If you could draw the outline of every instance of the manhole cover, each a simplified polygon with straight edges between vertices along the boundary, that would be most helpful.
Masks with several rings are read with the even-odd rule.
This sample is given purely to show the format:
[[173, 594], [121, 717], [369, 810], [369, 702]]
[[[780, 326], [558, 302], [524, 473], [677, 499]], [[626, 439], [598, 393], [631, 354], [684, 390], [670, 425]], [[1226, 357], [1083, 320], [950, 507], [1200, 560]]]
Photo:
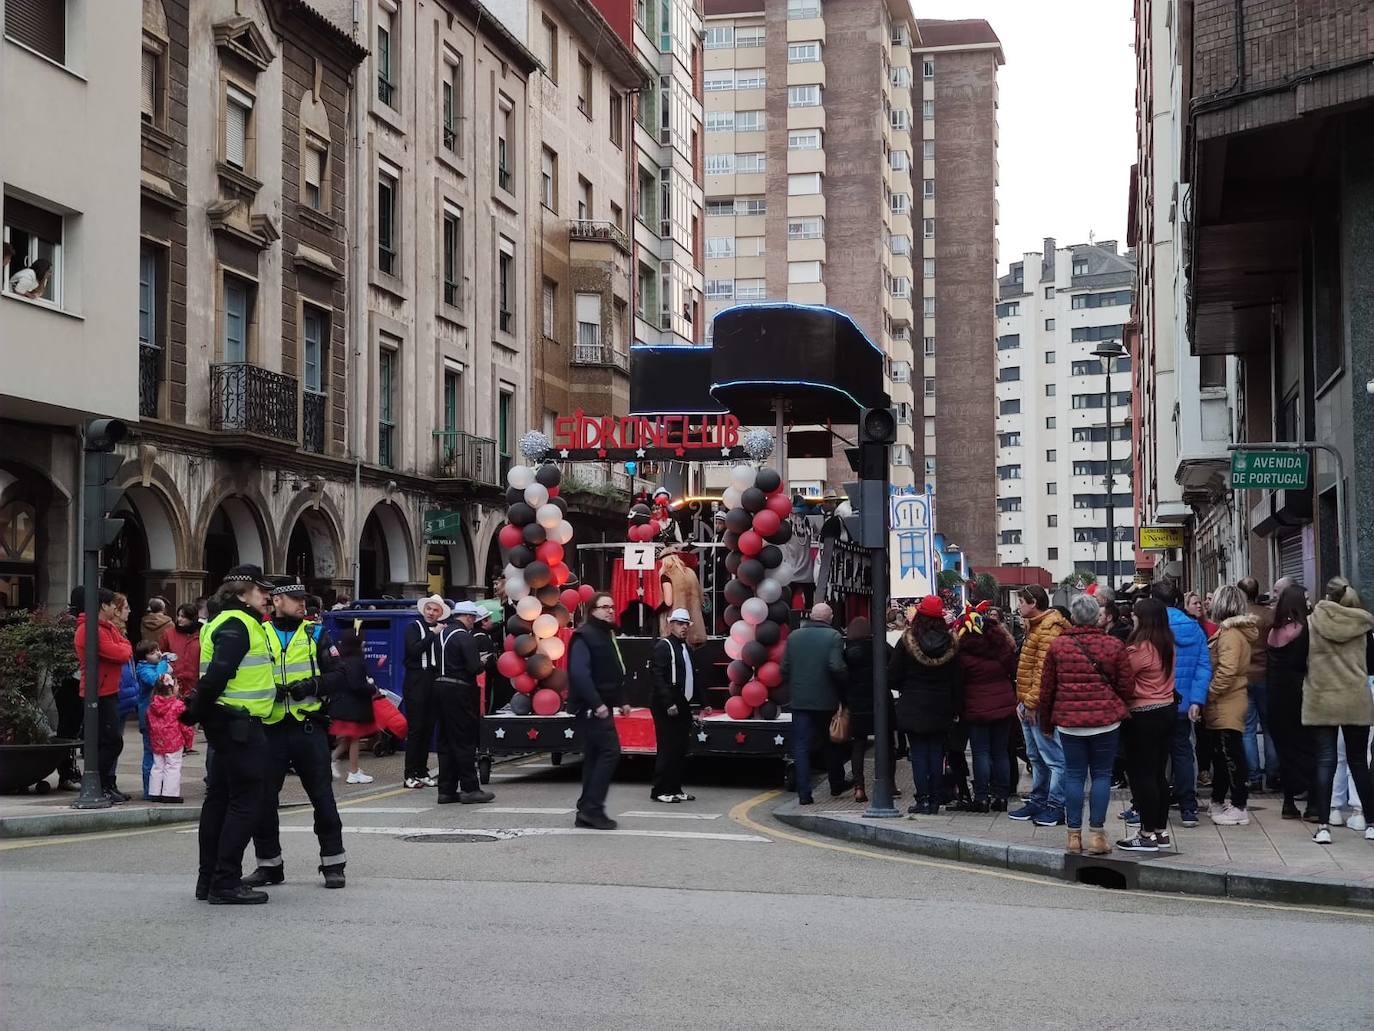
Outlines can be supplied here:
[[406, 836], [403, 840], [409, 843], [442, 843], [446, 844], [463, 843], [486, 843], [501, 840], [496, 834], [472, 833], [438, 833], [436, 834], [423, 834]]

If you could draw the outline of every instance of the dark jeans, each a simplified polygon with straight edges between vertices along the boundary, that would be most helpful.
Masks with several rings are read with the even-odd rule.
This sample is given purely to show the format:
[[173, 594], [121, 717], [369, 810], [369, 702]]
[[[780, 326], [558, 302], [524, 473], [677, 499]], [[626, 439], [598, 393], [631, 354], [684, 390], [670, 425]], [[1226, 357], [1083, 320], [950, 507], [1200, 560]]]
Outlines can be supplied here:
[[287, 716], [277, 723], [265, 726], [268, 760], [262, 809], [252, 838], [258, 866], [281, 866], [283, 861], [279, 830], [278, 801], [289, 764], [293, 767], [312, 805], [314, 816], [314, 830], [320, 845], [320, 863], [324, 866], [344, 864], [346, 859], [342, 838], [342, 825], [333, 791], [327, 734], [322, 725]]
[[936, 795], [941, 789], [947, 734], [921, 734], [909, 733], [910, 756], [917, 804], [937, 800]]
[[434, 678], [432, 671], [422, 670], [406, 670], [403, 689], [404, 708], [408, 726], [405, 747], [404, 776], [421, 778], [427, 775], [430, 749], [437, 713]]
[[1198, 770], [1211, 772], [1214, 757], [1219, 751], [1217, 736], [1218, 732], [1208, 729], [1203, 721], [1199, 721], [1194, 727], [1195, 753]]
[[1162, 831], [1168, 826], [1169, 790], [1167, 770], [1176, 712], [1172, 703], [1158, 708], [1133, 712], [1131, 718], [1123, 724], [1122, 733], [1129, 785], [1135, 807], [1141, 818], [1141, 830], [1148, 832]]
[[[1315, 782], [1307, 805], [1315, 811], [1319, 825], [1328, 824], [1331, 798], [1337, 762], [1337, 734], [1344, 735], [1347, 768], [1367, 814], [1374, 813], [1374, 780], [1369, 769], [1369, 725], [1346, 725], [1341, 727], [1329, 726], [1308, 727], [1315, 750]], [[1287, 777], [1285, 771], [1285, 792], [1287, 789]]]
[[1013, 716], [995, 722], [968, 724], [968, 731], [972, 747], [973, 769], [973, 798], [978, 801], [987, 801], [991, 798], [1005, 800], [1010, 792], [1010, 764], [1008, 744], [1012, 730]]
[[793, 753], [796, 783], [799, 798], [810, 798], [812, 794], [811, 752], [815, 742], [819, 740], [824, 753], [831, 791], [840, 791], [845, 781], [843, 749], [829, 740], [829, 723], [835, 711], [829, 710], [793, 709]]
[[[1311, 789], [1315, 773], [1315, 755], [1311, 729], [1301, 723], [1302, 692], [1300, 688], [1276, 688], [1270, 686], [1268, 702], [1270, 725], [1278, 755], [1285, 806], [1295, 806], [1294, 797]], [[1309, 793], [1309, 806], [1313, 802]]]
[[969, 797], [969, 786], [968, 782], [970, 771], [966, 755], [969, 742], [969, 732], [966, 725], [961, 722], [954, 725], [946, 736], [945, 768], [942, 780], [942, 802], [949, 803], [956, 799]]
[[269, 760], [267, 741], [261, 721], [254, 719], [216, 715], [203, 725], [207, 741], [214, 749], [214, 758], [207, 771], [206, 790], [199, 825], [199, 873], [212, 891], [232, 890], [241, 884], [243, 854], [258, 824]]
[[654, 776], [650, 796], [683, 794], [683, 774], [693, 725], [690, 712], [679, 711], [678, 716], [669, 716], [666, 711], [655, 707], [652, 711], [656, 743], [656, 754]]
[[1175, 712], [1170, 749], [1172, 794], [1182, 812], [1196, 812], [1197, 805], [1195, 756], [1192, 738], [1193, 723], [1189, 719], [1186, 712]]
[[621, 747], [612, 714], [602, 719], [592, 715], [581, 715], [577, 719], [583, 743], [582, 776], [582, 792], [576, 803], [577, 812], [585, 816], [604, 816], [606, 798], [620, 759]]
[[[62, 680], [54, 691], [54, 700], [58, 717], [56, 732], [58, 738], [79, 741], [84, 741], [83, 719], [84, 715], [78, 680], [69, 677]], [[58, 771], [60, 780], [80, 780], [80, 774], [77, 758], [78, 748], [74, 748], [65, 754]]]
[[118, 759], [123, 749], [123, 730], [124, 720], [120, 715], [117, 695], [112, 694], [98, 697], [97, 720], [98, 768], [101, 776], [102, 788], [109, 791], [116, 788], [116, 771]]
[[1232, 803], [1238, 809], [1244, 809], [1248, 803], [1249, 769], [1245, 752], [1243, 731], [1227, 729], [1209, 730], [1213, 745], [1213, 780], [1210, 798], [1214, 807], [1224, 804], [1229, 786]]
[[1086, 736], [1059, 732], [1065, 760], [1064, 785], [1066, 826], [1071, 829], [1081, 829], [1086, 782], [1090, 777], [1091, 785], [1088, 796], [1089, 828], [1096, 830], [1104, 828], [1110, 797], [1112, 771], [1120, 734], [1119, 728]]
[[440, 795], [481, 790], [476, 761], [480, 727], [479, 689], [475, 684], [445, 679], [436, 679], [433, 685], [433, 707], [437, 712], [439, 728], [438, 791]]
[[[851, 716], [851, 769], [852, 779], [856, 789], [865, 790], [865, 758], [874, 729], [872, 715]], [[887, 778], [889, 786], [895, 787], [896, 752], [895, 743], [888, 750], [888, 759]], [[875, 768], [875, 781], [878, 772]]]

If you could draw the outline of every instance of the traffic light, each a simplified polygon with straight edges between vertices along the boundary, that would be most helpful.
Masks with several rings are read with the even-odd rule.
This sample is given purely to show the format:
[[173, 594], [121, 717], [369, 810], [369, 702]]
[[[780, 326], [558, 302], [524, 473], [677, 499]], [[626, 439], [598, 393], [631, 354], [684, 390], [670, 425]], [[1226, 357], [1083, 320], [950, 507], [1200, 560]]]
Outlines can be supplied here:
[[114, 453], [114, 446], [127, 435], [127, 427], [120, 419], [96, 419], [88, 423], [86, 431], [84, 493], [83, 501], [85, 549], [97, 550], [111, 544], [123, 526], [123, 519], [109, 517], [118, 504], [124, 492], [122, 488], [112, 487], [110, 483], [123, 463], [123, 457]]
[[858, 482], [845, 484], [845, 488], [856, 514], [845, 521], [851, 537], [863, 547], [877, 549], [887, 547], [888, 465], [890, 446], [896, 439], [897, 422], [895, 410], [888, 408], [872, 408], [861, 410], [858, 428], [858, 447], [846, 449], [846, 456], [859, 478]]

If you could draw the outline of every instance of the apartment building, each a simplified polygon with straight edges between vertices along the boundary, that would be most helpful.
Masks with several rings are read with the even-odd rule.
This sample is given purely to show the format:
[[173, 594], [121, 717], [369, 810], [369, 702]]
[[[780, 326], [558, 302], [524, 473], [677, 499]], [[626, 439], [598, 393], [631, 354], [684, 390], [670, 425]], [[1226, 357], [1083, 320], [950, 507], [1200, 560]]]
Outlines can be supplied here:
[[[0, 151], [4, 260], [0, 275], [0, 346], [5, 371], [0, 377], [0, 609], [65, 605], [80, 563], [81, 424], [93, 415], [137, 419], [139, 362], [137, 306], [139, 150], [138, 135], [138, 5], [130, 0], [57, 4], [41, 0], [7, 0], [0, 15], [0, 81], [5, 99]], [[11, 278], [32, 265], [36, 272], [11, 286]]]
[[[978, 563], [994, 561], [991, 365], [986, 360], [995, 283], [996, 73], [1003, 56], [987, 22], [915, 22], [906, 3], [877, 4], [848, 0], [796, 0], [766, 5], [752, 0], [710, 0], [706, 6], [704, 57], [707, 318], [736, 303], [774, 299], [828, 305], [848, 312], [888, 356], [889, 389], [901, 425], [890, 474], [894, 485], [935, 490], [938, 525]], [[803, 493], [836, 490], [853, 475], [838, 446], [830, 457], [791, 457], [788, 482]], [[960, 456], [943, 472], [936, 469], [939, 450]], [[951, 388], [939, 393], [942, 372]]]
[[1028, 252], [1000, 279], [996, 318], [996, 421], [998, 564], [1045, 567], [1058, 582], [1076, 573], [1088, 573], [1116, 584], [1135, 575], [1131, 477], [1133, 466], [1132, 357], [1122, 349], [1119, 357], [1107, 358], [1093, 352], [1121, 348], [1132, 308], [1136, 266], [1133, 253], [1119, 254], [1115, 241], [1059, 247], [1048, 237], [1041, 253]]

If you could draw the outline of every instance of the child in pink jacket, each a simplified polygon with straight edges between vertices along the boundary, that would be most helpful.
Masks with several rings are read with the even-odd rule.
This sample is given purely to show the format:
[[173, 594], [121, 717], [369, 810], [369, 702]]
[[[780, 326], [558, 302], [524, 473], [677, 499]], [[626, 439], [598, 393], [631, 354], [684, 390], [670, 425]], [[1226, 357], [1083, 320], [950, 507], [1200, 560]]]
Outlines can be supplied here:
[[184, 702], [177, 697], [175, 684], [159, 683], [154, 690], [154, 695], [147, 711], [147, 723], [154, 761], [150, 775], [148, 792], [150, 802], [182, 803], [181, 788], [181, 769], [184, 748], [190, 747], [193, 739], [193, 728], [181, 724], [178, 719], [185, 708]]

